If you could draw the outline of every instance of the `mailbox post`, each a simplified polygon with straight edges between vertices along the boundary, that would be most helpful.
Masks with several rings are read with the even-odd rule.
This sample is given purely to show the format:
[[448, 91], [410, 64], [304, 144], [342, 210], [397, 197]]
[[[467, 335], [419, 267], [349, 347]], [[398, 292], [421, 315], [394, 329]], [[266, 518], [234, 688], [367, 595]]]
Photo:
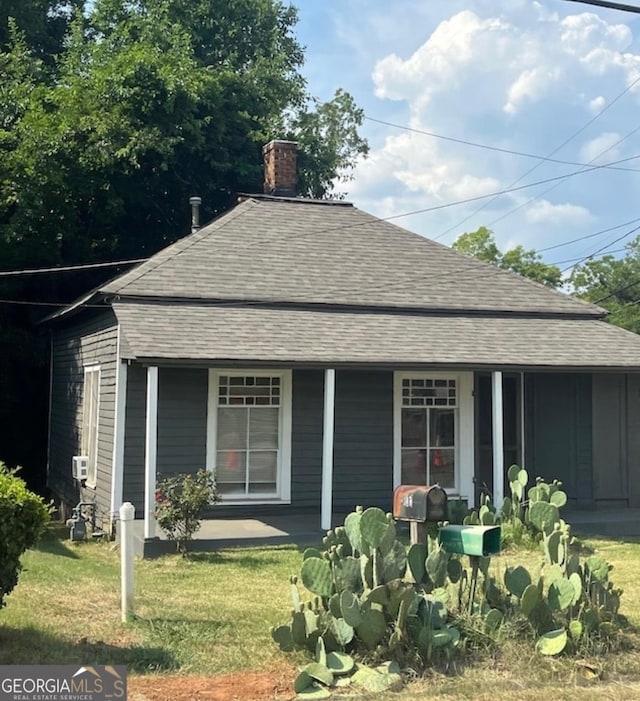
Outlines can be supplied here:
[[430, 522], [445, 521], [448, 516], [448, 498], [445, 490], [437, 484], [432, 486], [416, 485], [401, 485], [395, 489], [393, 501], [393, 515], [395, 519], [410, 522], [410, 534], [412, 543], [421, 543], [426, 541], [426, 524]]

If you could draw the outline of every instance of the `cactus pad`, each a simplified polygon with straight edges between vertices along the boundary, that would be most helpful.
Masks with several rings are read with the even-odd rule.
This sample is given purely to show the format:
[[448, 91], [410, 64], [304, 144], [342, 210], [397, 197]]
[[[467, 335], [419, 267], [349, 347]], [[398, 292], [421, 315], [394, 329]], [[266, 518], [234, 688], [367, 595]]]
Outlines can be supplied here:
[[353, 639], [354, 629], [341, 618], [333, 618], [330, 623], [330, 630], [339, 645], [343, 647], [347, 645]]
[[567, 502], [567, 497], [566, 492], [559, 490], [553, 492], [550, 496], [550, 503], [554, 505], [558, 508], [563, 507]]
[[383, 613], [374, 609], [370, 609], [363, 614], [361, 624], [355, 628], [359, 637], [368, 648], [372, 651], [382, 640], [386, 631], [387, 624]]
[[426, 570], [433, 587], [437, 588], [443, 586], [445, 582], [447, 574], [447, 567], [449, 556], [441, 548], [430, 553], [426, 561]]
[[522, 593], [520, 604], [521, 611], [526, 617], [530, 617], [540, 600], [540, 593], [538, 587], [535, 585], [531, 584], [526, 587]]
[[340, 592], [345, 590], [357, 593], [361, 592], [363, 588], [360, 570], [360, 563], [358, 559], [348, 556], [337, 560], [333, 565], [333, 570], [336, 588]]
[[361, 512], [356, 511], [349, 514], [346, 518], [344, 524], [345, 531], [350, 544], [353, 551], [362, 554], [362, 543], [360, 526]]
[[[405, 548], [401, 542], [394, 540], [393, 545], [385, 555], [382, 560], [382, 584], [392, 580], [402, 578], [405, 573], [407, 565], [407, 557]], [[395, 528], [392, 523], [390, 528], [392, 528], [395, 536]]]
[[303, 561], [301, 572], [302, 581], [305, 587], [312, 592], [323, 597], [330, 597], [334, 591], [330, 564], [326, 560], [313, 557]]
[[553, 656], [561, 653], [565, 648], [568, 641], [567, 631], [563, 628], [548, 632], [541, 636], [537, 642], [536, 647], [541, 654], [549, 656]]
[[305, 667], [304, 671], [312, 678], [328, 686], [332, 685], [334, 680], [333, 678], [333, 674], [329, 668], [325, 665], [317, 662], [312, 662]]
[[342, 616], [347, 624], [353, 627], [357, 627], [362, 621], [362, 616], [360, 611], [360, 607], [358, 599], [354, 594], [349, 591], [343, 591], [340, 596], [340, 608]]
[[362, 540], [372, 547], [377, 548], [382, 542], [387, 534], [390, 524], [384, 512], [380, 509], [376, 507], [370, 507], [363, 512], [360, 521], [360, 528]]
[[555, 505], [542, 501], [537, 501], [530, 505], [529, 514], [530, 521], [539, 531], [543, 531], [548, 534], [552, 532], [556, 523], [560, 520], [558, 509]]
[[410, 572], [413, 578], [416, 583], [421, 583], [425, 577], [426, 571], [426, 567], [425, 563], [427, 555], [427, 549], [426, 544], [420, 543], [415, 543], [411, 545], [407, 554], [407, 560]]
[[290, 626], [285, 625], [274, 628], [271, 629], [271, 635], [274, 640], [282, 651], [287, 652], [292, 651], [294, 647], [292, 635]]
[[348, 674], [354, 669], [354, 661], [350, 655], [340, 652], [330, 652], [327, 656], [327, 665], [334, 675], [343, 675]]
[[505, 585], [508, 591], [519, 598], [522, 598], [524, 590], [533, 582], [529, 573], [523, 566], [518, 566], [514, 568], [507, 568], [504, 575], [504, 579]]
[[553, 582], [549, 587], [548, 598], [549, 605], [552, 610], [563, 611], [567, 609], [574, 603], [575, 595], [575, 591], [572, 583], [568, 579], [561, 578]]

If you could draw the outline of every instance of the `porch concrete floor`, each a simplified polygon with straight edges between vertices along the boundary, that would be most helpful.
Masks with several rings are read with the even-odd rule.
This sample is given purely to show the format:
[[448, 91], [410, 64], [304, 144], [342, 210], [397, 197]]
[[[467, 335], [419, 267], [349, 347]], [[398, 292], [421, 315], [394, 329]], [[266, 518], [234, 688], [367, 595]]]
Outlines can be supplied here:
[[[319, 543], [324, 534], [320, 526], [320, 514], [264, 517], [251, 519], [240, 519], [232, 518], [203, 520], [194, 540], [193, 550], [210, 551], [228, 547], [251, 547], [267, 545], [290, 544], [301, 546]], [[157, 540], [144, 539], [144, 522], [136, 519], [134, 531], [136, 554], [151, 557], [174, 551], [175, 546], [167, 540], [160, 528], [156, 529]]]
[[[324, 533], [320, 527], [320, 515], [315, 513], [306, 515], [277, 516], [249, 519], [237, 519], [233, 518], [204, 520], [195, 538], [194, 550], [209, 551], [230, 547], [251, 547], [284, 544], [294, 544], [300, 546], [319, 544]], [[621, 508], [594, 510], [563, 510], [562, 516], [571, 526], [574, 533], [580, 535], [598, 535], [606, 537], [640, 537], [640, 509]], [[144, 540], [144, 521], [137, 520], [134, 527], [136, 555], [151, 557], [174, 551], [175, 546], [167, 540], [161, 530], [157, 529], [158, 539]], [[343, 523], [344, 514], [334, 515], [333, 524]]]

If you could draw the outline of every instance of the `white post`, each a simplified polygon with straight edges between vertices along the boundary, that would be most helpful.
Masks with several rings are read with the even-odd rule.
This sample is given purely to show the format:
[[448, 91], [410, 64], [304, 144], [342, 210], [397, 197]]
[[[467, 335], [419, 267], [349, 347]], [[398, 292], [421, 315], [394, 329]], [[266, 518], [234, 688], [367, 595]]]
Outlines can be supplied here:
[[325, 369], [324, 397], [323, 451], [322, 464], [322, 484], [321, 507], [321, 529], [326, 530], [331, 528], [332, 513], [333, 463], [334, 435], [335, 400], [335, 369]]
[[133, 566], [134, 562], [133, 531], [135, 512], [135, 507], [129, 502], [124, 502], [119, 509], [120, 521], [120, 540], [121, 562], [121, 620], [126, 623], [130, 616], [134, 611], [134, 570]]
[[502, 504], [504, 495], [504, 436], [503, 413], [503, 393], [502, 372], [495, 370], [492, 374], [492, 430], [493, 444], [493, 503], [496, 508], [500, 508]]
[[158, 366], [149, 366], [147, 371], [146, 414], [145, 443], [145, 458], [144, 533], [144, 538], [154, 538], [156, 534], [155, 509], [155, 502], [157, 458], [157, 431], [158, 387]]

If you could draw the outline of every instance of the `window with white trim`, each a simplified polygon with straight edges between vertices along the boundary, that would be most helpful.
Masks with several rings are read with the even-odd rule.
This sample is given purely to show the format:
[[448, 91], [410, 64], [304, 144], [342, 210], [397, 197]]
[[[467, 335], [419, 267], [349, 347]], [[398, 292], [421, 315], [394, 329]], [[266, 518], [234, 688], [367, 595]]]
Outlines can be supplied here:
[[100, 367], [85, 368], [84, 375], [81, 454], [88, 457], [88, 468], [87, 481], [89, 485], [95, 486], [97, 477], [98, 432], [99, 416]]
[[401, 380], [400, 436], [401, 484], [432, 484], [439, 483], [443, 488], [456, 489], [457, 442], [459, 402], [459, 390], [457, 380], [453, 378], [418, 376], [413, 377], [403, 376]]
[[283, 409], [287, 400], [283, 373], [243, 374], [230, 372], [217, 374], [216, 443], [215, 469], [218, 489], [223, 496], [235, 498], [281, 498], [283, 490], [283, 477], [285, 458], [283, 447]]

